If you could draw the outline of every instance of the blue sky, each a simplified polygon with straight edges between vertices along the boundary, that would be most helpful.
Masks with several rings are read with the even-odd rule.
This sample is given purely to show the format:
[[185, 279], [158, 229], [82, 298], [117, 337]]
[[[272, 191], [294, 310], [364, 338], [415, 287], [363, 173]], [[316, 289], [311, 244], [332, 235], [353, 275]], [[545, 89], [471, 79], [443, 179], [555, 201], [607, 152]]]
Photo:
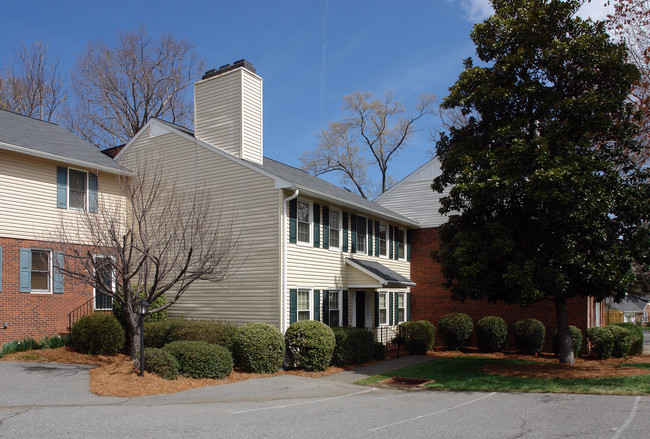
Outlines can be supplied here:
[[[61, 70], [66, 74], [74, 66], [77, 56], [90, 41], [100, 40], [113, 44], [118, 30], [130, 31], [143, 24], [153, 38], [170, 31], [175, 38], [189, 40], [208, 69], [244, 58], [251, 62], [264, 81], [264, 151], [267, 156], [298, 167], [300, 153], [317, 147], [316, 135], [329, 121], [342, 119], [342, 97], [357, 90], [365, 90], [380, 96], [387, 90], [392, 90], [396, 98], [411, 110], [419, 93], [433, 93], [443, 99], [460, 72], [463, 58], [476, 56], [469, 35], [473, 24], [491, 14], [488, 0], [362, 1], [319, 0], [226, 2], [222, 1], [131, 1], [113, 0], [107, 2], [78, 0], [4, 0], [0, 22], [0, 64], [7, 63], [15, 45], [39, 39], [48, 42], [52, 53], [59, 57]], [[431, 117], [419, 125], [422, 129], [390, 166], [389, 171], [398, 181], [429, 159], [433, 143], [428, 132], [439, 123]], [[595, 0], [583, 7], [585, 16], [603, 18], [603, 0]]]

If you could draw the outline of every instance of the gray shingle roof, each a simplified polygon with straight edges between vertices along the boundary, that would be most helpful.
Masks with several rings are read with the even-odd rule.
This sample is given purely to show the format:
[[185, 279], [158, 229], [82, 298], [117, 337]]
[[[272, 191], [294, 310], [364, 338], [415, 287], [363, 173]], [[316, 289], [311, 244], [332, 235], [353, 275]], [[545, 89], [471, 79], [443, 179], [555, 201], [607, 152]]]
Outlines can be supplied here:
[[381, 278], [385, 284], [384, 286], [390, 288], [415, 286], [415, 283], [391, 269], [378, 262], [358, 259], [354, 258], [346, 258], [345, 261], [349, 264], [363, 269], [377, 277]]
[[128, 172], [128, 170], [104, 154], [96, 147], [74, 135], [56, 124], [35, 119], [0, 109], [0, 148], [18, 151], [28, 154], [60, 161], [71, 164], [75, 164], [93, 169], [101, 169], [106, 171], [119, 173]]
[[613, 309], [626, 312], [642, 312], [650, 300], [650, 299], [631, 298], [627, 298], [618, 303], [613, 302], [609, 305], [610, 309]]

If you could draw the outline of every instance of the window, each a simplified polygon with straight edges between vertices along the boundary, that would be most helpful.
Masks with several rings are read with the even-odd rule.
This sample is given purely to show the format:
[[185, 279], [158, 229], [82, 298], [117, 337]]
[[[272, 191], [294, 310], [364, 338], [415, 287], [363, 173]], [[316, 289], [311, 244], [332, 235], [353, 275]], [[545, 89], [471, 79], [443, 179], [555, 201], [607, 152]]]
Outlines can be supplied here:
[[68, 194], [69, 208], [77, 210], [86, 210], [86, 203], [87, 199], [86, 195], [87, 191], [87, 172], [70, 169], [69, 170], [68, 180], [69, 178]]
[[378, 298], [379, 296], [379, 303], [378, 307], [379, 311], [379, 325], [388, 325], [388, 302], [387, 297], [388, 293], [379, 293]]
[[397, 322], [398, 324], [404, 322], [406, 319], [406, 297], [405, 293], [398, 293], [397, 296], [398, 296], [397, 313]]
[[31, 249], [31, 273], [30, 277], [31, 287], [31, 291], [36, 292], [51, 292], [51, 263], [50, 252], [46, 250], [41, 250]]
[[336, 327], [340, 326], [340, 307], [339, 303], [340, 297], [340, 292], [336, 290], [329, 290], [329, 327]]
[[330, 210], [329, 217], [329, 248], [340, 249], [340, 212], [334, 210]]
[[309, 203], [301, 202], [299, 201], [297, 204], [297, 222], [298, 226], [297, 237], [298, 242], [307, 243], [311, 243], [310, 234], [310, 207]]
[[297, 321], [307, 320], [311, 320], [311, 305], [310, 307], [311, 290], [298, 290], [297, 295]]
[[367, 231], [366, 227], [367, 225], [367, 221], [365, 217], [357, 216], [356, 244], [356, 253], [366, 253], [366, 245]]
[[98, 212], [98, 178], [96, 174], [64, 167], [57, 167], [57, 208], [94, 212]]
[[[115, 291], [115, 279], [112, 261], [109, 256], [97, 255], [95, 257], [95, 261], [96, 273], [95, 271], [96, 283], [102, 288], [106, 288]], [[99, 291], [96, 286], [95, 291], [95, 298], [94, 305], [96, 310], [103, 310], [112, 309], [112, 298], [108, 295]]]
[[387, 248], [388, 250], [387, 243], [387, 226], [384, 224], [380, 224], [379, 227], [379, 252], [380, 256], [382, 256], [387, 257], [388, 255]]
[[405, 259], [405, 230], [401, 229], [398, 229], [397, 234], [397, 243], [398, 255], [398, 259]]

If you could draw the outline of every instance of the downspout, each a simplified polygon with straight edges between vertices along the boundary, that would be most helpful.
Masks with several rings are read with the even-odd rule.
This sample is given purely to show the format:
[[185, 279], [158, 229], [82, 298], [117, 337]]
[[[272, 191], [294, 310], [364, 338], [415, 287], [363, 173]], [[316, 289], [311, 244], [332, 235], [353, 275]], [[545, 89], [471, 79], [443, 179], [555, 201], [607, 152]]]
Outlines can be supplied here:
[[284, 199], [283, 204], [282, 231], [282, 247], [283, 251], [282, 258], [282, 283], [281, 306], [281, 317], [280, 321], [281, 325], [281, 331], [284, 332], [288, 326], [286, 322], [287, 276], [287, 246], [288, 242], [287, 229], [287, 224], [286, 220], [287, 216], [287, 203], [298, 197], [300, 191], [294, 188], [294, 194]]

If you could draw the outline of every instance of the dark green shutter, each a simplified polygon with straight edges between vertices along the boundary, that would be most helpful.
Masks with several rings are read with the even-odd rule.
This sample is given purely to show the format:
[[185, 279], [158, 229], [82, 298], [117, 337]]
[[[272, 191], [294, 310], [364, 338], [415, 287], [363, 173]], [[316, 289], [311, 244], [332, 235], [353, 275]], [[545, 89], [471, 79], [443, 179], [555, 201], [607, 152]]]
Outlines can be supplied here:
[[63, 167], [57, 166], [57, 207], [65, 209], [67, 208], [67, 168]]
[[344, 326], [348, 326], [349, 322], [348, 315], [348, 292], [349, 291], [345, 290], [341, 293], [343, 294], [342, 303], [342, 321], [341, 325]]
[[316, 321], [320, 321], [320, 290], [314, 290], [313, 295], [313, 300], [314, 320]]
[[31, 249], [20, 249], [20, 260], [19, 269], [20, 273], [19, 288], [19, 292], [25, 292], [29, 293], [31, 290]]
[[62, 270], [64, 266], [64, 256], [62, 252], [56, 251], [53, 254], [53, 292], [59, 294], [64, 292], [64, 275]]
[[357, 216], [353, 214], [351, 214], [351, 250], [352, 254], [357, 252], [356, 244], [357, 224]]
[[290, 289], [290, 324], [296, 323], [297, 319], [297, 289]]
[[329, 326], [330, 325], [329, 312], [329, 290], [323, 290], [323, 302], [322, 306], [323, 310], [323, 315], [322, 322], [327, 325]]
[[395, 312], [394, 311], [394, 294], [395, 293], [391, 292], [387, 294], [388, 304], [388, 311], [387, 309], [389, 316], [389, 325], [393, 325], [394, 323], [397, 319], [394, 319]]
[[394, 248], [393, 241], [393, 226], [389, 226], [388, 231], [388, 233], [387, 244], [389, 248], [389, 259], [393, 259], [393, 252]]
[[348, 249], [348, 213], [343, 211], [342, 215], [343, 227], [343, 236], [342, 251], [347, 253]]
[[0, 247], [0, 292], [2, 292], [2, 247]]
[[379, 327], [379, 292], [375, 292], [374, 299], [374, 305], [375, 312], [374, 325], [375, 327]]
[[323, 248], [328, 249], [329, 247], [329, 207], [327, 206], [323, 206], [323, 216], [322, 220], [323, 226]]
[[297, 243], [297, 199], [290, 200], [290, 206], [289, 211], [290, 209], [289, 217], [290, 215], [289, 240], [290, 243]]
[[410, 293], [406, 293], [405, 297], [406, 301], [406, 321], [410, 321], [410, 306], [411, 308], [410, 301], [411, 297], [410, 299], [411, 294]]
[[313, 225], [313, 246], [317, 248], [320, 247], [320, 205], [313, 203], [313, 214], [314, 218]]
[[380, 256], [380, 225], [379, 221], [375, 221], [375, 256], [378, 257]]
[[97, 174], [93, 173], [88, 173], [89, 180], [88, 203], [88, 208], [89, 212], [98, 212], [98, 178]]
[[406, 255], [407, 261], [411, 261], [411, 240], [412, 230], [409, 230], [407, 233], [406, 238], [407, 236], [407, 248]]

